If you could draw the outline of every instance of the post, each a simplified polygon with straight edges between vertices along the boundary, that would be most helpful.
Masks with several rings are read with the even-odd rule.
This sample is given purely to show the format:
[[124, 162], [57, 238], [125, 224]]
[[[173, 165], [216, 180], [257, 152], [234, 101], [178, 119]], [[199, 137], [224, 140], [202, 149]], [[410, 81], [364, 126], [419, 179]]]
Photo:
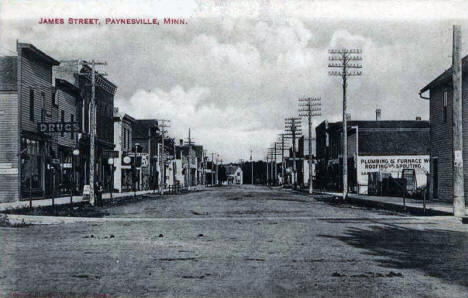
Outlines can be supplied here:
[[[347, 109], [346, 94], [347, 81], [346, 80], [346, 63], [343, 63], [343, 80], [342, 84], [343, 92], [343, 107], [342, 116], [343, 122], [342, 120], [343, 128], [343, 145], [342, 143], [343, 149], [343, 199], [347, 199], [348, 185], [348, 175], [347, 152], [347, 124], [346, 113]], [[343, 54], [343, 57], [345, 57], [345, 54]]]
[[252, 149], [250, 153], [251, 168], [251, 184], [254, 185], [253, 170], [253, 164], [252, 153]]
[[214, 172], [213, 174], [214, 170], [214, 153], [212, 153], [212, 164], [211, 171], [212, 169], [211, 173], [212, 171], [211, 176], [211, 185], [213, 188], [214, 184]]
[[296, 131], [296, 127], [295, 120], [293, 120], [292, 125], [292, 134], [293, 142], [292, 146], [293, 152], [293, 181], [294, 179], [293, 185], [293, 189], [296, 189], [297, 180], [296, 169], [296, 156], [295, 147]]
[[72, 165], [70, 181], [70, 205], [72, 205], [73, 201], [73, 197], [74, 181], [75, 181], [74, 176], [75, 172], [74, 171], [74, 156], [72, 153], [72, 161], [71, 159]]
[[308, 157], [309, 163], [309, 194], [313, 194], [313, 177], [312, 162], [313, 164], [312, 155], [312, 123], [312, 118], [311, 105], [309, 100], [309, 113], [308, 126], [309, 134], [308, 147], [309, 159]]
[[266, 185], [269, 185], [269, 168], [268, 164], [269, 160], [267, 155], [266, 160]]
[[453, 176], [453, 200], [454, 216], [459, 217], [465, 216], [464, 180], [463, 165], [463, 129], [462, 94], [462, 79], [461, 42], [461, 29], [460, 25], [453, 25], [453, 56], [452, 66], [453, 96]]
[[91, 119], [90, 136], [90, 175], [89, 179], [90, 183], [90, 203], [93, 207], [95, 204], [95, 188], [94, 190], [95, 182], [95, 131], [96, 127], [95, 106], [95, 62], [93, 59], [91, 65], [92, 65], [91, 84], [91, 97], [90, 110], [89, 114]]
[[282, 152], [282, 184], [284, 188], [285, 180], [285, 167], [284, 150], [284, 134], [281, 134], [281, 138], [282, 144], [281, 148]]

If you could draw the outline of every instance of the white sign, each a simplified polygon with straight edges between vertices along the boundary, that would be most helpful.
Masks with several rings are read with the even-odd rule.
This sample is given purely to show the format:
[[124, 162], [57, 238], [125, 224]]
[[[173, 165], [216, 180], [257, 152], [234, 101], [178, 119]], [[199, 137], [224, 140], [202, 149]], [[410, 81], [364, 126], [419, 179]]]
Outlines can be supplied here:
[[147, 155], [143, 155], [141, 159], [141, 167], [148, 167], [149, 163], [149, 156]]
[[357, 156], [357, 178], [359, 186], [359, 193], [363, 194], [367, 194], [368, 188], [368, 173], [377, 172], [386, 173], [390, 173], [393, 178], [401, 178], [402, 169], [415, 169], [418, 187], [426, 185], [426, 173], [429, 173], [430, 169], [430, 155], [406, 155], [404, 156]]
[[0, 163], [0, 169], [8, 169], [12, 168], [12, 163]]
[[0, 174], [5, 175], [13, 175], [18, 174], [18, 168], [0, 168]]
[[83, 190], [83, 196], [88, 195], [89, 197], [90, 193], [90, 185], [84, 185]]
[[70, 163], [64, 163], [61, 165], [63, 169], [71, 169], [72, 168], [72, 164]]
[[125, 156], [123, 159], [124, 163], [129, 164], [131, 162], [131, 158], [129, 156]]

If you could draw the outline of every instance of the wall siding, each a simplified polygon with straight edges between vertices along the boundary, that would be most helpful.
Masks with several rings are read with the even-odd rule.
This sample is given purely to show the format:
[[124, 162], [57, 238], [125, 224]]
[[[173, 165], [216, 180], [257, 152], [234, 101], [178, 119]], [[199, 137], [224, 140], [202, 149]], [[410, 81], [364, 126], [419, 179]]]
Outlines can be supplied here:
[[[19, 113], [18, 108], [18, 96], [16, 91], [14, 92], [0, 92], [0, 154], [0, 163], [11, 163], [13, 168], [18, 168], [18, 157], [17, 155], [19, 151], [18, 126], [17, 127]], [[0, 203], [18, 201], [20, 197], [18, 185], [19, 183], [19, 171], [18, 174], [0, 174]]]

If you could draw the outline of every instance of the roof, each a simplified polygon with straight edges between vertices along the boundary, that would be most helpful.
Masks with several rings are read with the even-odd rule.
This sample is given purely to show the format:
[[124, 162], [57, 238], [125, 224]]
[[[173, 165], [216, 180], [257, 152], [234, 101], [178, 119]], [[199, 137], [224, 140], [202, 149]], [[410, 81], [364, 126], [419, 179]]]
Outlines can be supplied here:
[[[392, 128], [396, 129], [403, 128], [430, 128], [430, 124], [429, 121], [419, 120], [381, 120], [377, 121], [373, 120], [369, 121], [365, 120], [356, 120], [354, 121], [347, 121], [348, 127], [357, 126], [360, 128], [386, 128], [390, 129]], [[338, 122], [328, 123], [329, 129], [342, 129], [342, 121]], [[324, 121], [318, 126], [324, 125], [325, 121]]]
[[45, 62], [50, 65], [58, 65], [61, 63], [35, 47], [31, 44], [27, 43], [18, 43], [16, 48], [21, 49], [21, 50], [32, 54], [41, 60]]
[[[450, 68], [446, 70], [427, 85], [423, 88], [421, 89], [419, 93], [421, 94], [429, 90], [442, 84], [445, 84], [451, 82], [452, 78], [452, 67], [450, 67]], [[462, 59], [462, 72], [464, 73], [468, 72], [468, 55]]]
[[132, 126], [133, 138], [147, 138], [148, 136], [148, 129], [151, 128], [158, 128], [158, 120], [154, 119], [138, 119], [133, 122]]
[[0, 90], [7, 91], [13, 91], [17, 90], [17, 56], [4, 56], [0, 58]]
[[71, 83], [67, 81], [62, 79], [56, 78], [55, 81], [55, 85], [57, 88], [58, 89], [80, 96], [80, 89]]

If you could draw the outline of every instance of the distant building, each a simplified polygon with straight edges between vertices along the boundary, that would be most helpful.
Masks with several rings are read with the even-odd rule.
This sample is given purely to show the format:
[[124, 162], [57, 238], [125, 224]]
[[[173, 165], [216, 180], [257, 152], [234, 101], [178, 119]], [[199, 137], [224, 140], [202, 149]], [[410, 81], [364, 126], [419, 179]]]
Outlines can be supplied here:
[[[156, 189], [159, 184], [159, 178], [161, 174], [161, 171], [159, 163], [160, 152], [160, 132], [157, 119], [137, 119], [132, 122], [132, 144], [133, 142], [132, 150], [133, 152], [133, 147], [138, 146], [137, 151], [138, 155], [136, 159], [135, 168], [135, 180], [137, 181], [136, 186], [138, 190]], [[172, 148], [173, 146], [169, 144], [171, 139], [165, 139], [165, 147]]]
[[[430, 108], [430, 152], [431, 156], [430, 171], [430, 189], [431, 197], [447, 201], [453, 201], [453, 195], [453, 119], [452, 115], [453, 107], [453, 99], [452, 70], [450, 67], [427, 85], [419, 91], [421, 95], [429, 90], [429, 97], [428, 97]], [[468, 197], [468, 55], [462, 59], [462, 81], [463, 127], [463, 153], [464, 175], [465, 201]]]
[[224, 166], [226, 170], [227, 179], [227, 183], [230, 184], [242, 185], [243, 183], [243, 171], [241, 167], [239, 165], [235, 164], [227, 164], [229, 165], [224, 165]]
[[133, 183], [131, 162], [131, 158], [129, 157], [124, 160], [128, 153], [132, 151], [133, 143], [133, 139], [132, 126], [135, 120], [134, 118], [127, 114], [119, 111], [118, 108], [114, 108], [114, 135], [115, 151], [118, 151], [118, 158], [114, 158], [114, 179], [113, 188], [118, 192], [128, 191], [132, 190]]
[[[419, 186], [426, 185], [426, 175], [429, 170], [429, 149], [430, 145], [428, 121], [411, 121], [348, 121], [348, 155], [346, 159], [348, 164], [348, 176], [350, 191], [366, 194], [368, 193], [369, 173], [383, 173], [394, 178], [401, 178], [402, 169], [415, 169]], [[342, 167], [343, 163], [342, 142], [342, 122], [331, 123], [325, 121], [316, 127], [317, 183], [319, 187], [329, 189], [342, 190]]]

